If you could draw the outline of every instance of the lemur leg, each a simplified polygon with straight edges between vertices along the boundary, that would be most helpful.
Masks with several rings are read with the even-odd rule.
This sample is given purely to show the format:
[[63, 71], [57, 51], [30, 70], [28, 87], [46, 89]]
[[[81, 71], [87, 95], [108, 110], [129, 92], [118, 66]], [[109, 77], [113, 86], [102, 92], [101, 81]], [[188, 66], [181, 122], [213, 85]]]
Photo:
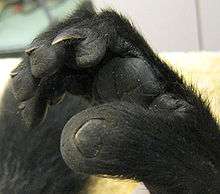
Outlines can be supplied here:
[[[61, 141], [61, 150], [66, 163], [75, 170], [90, 174], [105, 174], [115, 176], [123, 176], [127, 178], [135, 178], [142, 181], [149, 187], [151, 192], [174, 193], [191, 193], [195, 194], [212, 193], [216, 194], [220, 192], [218, 187], [220, 152], [220, 133], [217, 123], [204, 102], [195, 92], [192, 87], [188, 87], [179, 76], [154, 54], [143, 38], [139, 35], [126, 19], [111, 11], [104, 11], [80, 22], [76, 25], [65, 28], [59, 31], [52, 41], [50, 46], [45, 47], [50, 50], [58, 49], [58, 54], [44, 55], [44, 45], [31, 52], [29, 58], [30, 62], [23, 75], [33, 77], [33, 84], [22, 82], [22, 86], [29, 95], [19, 101], [28, 100], [30, 96], [38, 97], [38, 90], [42, 94], [40, 99], [46, 100], [46, 106], [54, 96], [53, 92], [56, 88], [56, 83], [64, 83], [62, 89], [78, 95], [86, 95], [89, 99], [94, 99], [96, 104], [104, 104], [95, 106], [78, 114], [71, 119], [64, 129]], [[42, 120], [39, 115], [32, 115], [30, 125], [36, 116], [40, 118], [36, 124]], [[35, 61], [33, 52], [42, 53], [36, 57], [40, 62]], [[35, 108], [39, 106], [34, 106], [26, 112], [36, 112]], [[51, 86], [47, 84], [52, 76], [54, 79]], [[57, 63], [57, 59], [65, 59], [64, 63]], [[20, 96], [20, 91], [16, 90], [15, 95]], [[22, 70], [18, 69], [14, 74], [18, 74]], [[51, 64], [45, 66], [44, 60]], [[14, 87], [19, 83], [15, 80]], [[23, 107], [26, 108], [26, 102]]]
[[204, 146], [199, 140], [195, 131], [203, 128], [197, 117], [197, 113], [193, 106], [171, 94], [164, 94], [157, 97], [147, 109], [135, 104], [125, 102], [109, 103], [93, 107], [81, 112], [73, 117], [69, 121], [64, 128], [61, 139], [61, 151], [64, 159], [70, 168], [87, 174], [100, 175], [106, 175], [116, 177], [134, 179], [144, 182], [151, 193], [173, 193], [197, 193], [213, 193], [217, 194], [220, 191], [216, 187], [219, 180], [219, 169], [217, 168], [216, 161], [208, 147]]

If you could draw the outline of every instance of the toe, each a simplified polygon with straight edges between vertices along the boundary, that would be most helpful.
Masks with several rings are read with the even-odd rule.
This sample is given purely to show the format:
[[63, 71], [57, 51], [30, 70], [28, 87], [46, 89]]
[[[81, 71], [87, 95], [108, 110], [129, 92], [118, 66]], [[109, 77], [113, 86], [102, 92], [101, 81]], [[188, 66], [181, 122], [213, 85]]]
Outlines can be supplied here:
[[82, 68], [87, 68], [98, 65], [104, 57], [106, 52], [106, 46], [107, 48], [106, 41], [103, 37], [100, 37], [98, 33], [94, 32], [90, 32], [87, 36], [87, 38], [78, 45], [76, 49], [76, 60], [77, 66], [81, 67]]
[[37, 95], [24, 102], [23, 101], [19, 107], [21, 110], [21, 114], [25, 123], [27, 127], [33, 127], [38, 125], [44, 120], [47, 110], [47, 102], [43, 99], [42, 99]]
[[33, 76], [32, 76], [30, 67], [27, 67], [29, 66], [22, 64], [26, 62], [24, 60], [18, 67], [11, 72], [12, 82], [12, 91], [16, 99], [21, 102], [30, 98], [34, 95], [38, 82]]
[[[138, 118], [142, 111], [140, 108], [127, 103], [108, 103], [85, 110], [72, 117], [64, 127], [61, 138], [61, 152], [64, 160], [69, 167], [82, 173], [94, 175], [97, 174], [113, 175], [111, 176], [119, 175], [132, 176], [133, 170], [132, 163], [136, 161], [136, 153], [137, 155], [136, 147], [143, 143], [140, 141], [136, 142], [134, 137], [136, 125], [137, 124], [142, 126], [142, 121], [139, 123], [135, 122], [135, 113], [132, 112], [138, 112]], [[122, 153], [129, 152], [133, 153], [131, 157], [129, 154], [129, 159], [127, 162], [127, 155]], [[119, 170], [123, 164], [123, 169]]]
[[65, 57], [65, 50], [62, 46], [56, 47], [54, 47], [45, 45], [41, 47], [40, 47], [32, 52], [31, 57], [30, 55], [31, 71], [33, 76], [37, 78], [43, 78], [43, 77], [51, 75], [57, 72], [62, 65]]

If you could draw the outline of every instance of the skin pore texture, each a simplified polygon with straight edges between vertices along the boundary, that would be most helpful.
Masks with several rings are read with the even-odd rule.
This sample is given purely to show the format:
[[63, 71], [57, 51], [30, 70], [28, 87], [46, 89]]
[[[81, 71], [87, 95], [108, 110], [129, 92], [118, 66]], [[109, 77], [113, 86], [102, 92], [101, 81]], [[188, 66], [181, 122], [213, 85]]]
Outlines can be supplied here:
[[4, 105], [1, 109], [0, 149], [1, 153], [0, 166], [0, 179], [0, 192], [4, 194], [13, 193], [19, 194], [34, 193], [78, 193], [82, 188], [90, 175], [106, 176], [123, 179], [132, 179], [143, 182], [152, 194], [220, 194], [220, 136], [219, 125], [210, 111], [208, 103], [202, 99], [199, 93], [155, 54], [144, 39], [127, 20], [119, 14], [111, 10], [105, 10], [97, 14], [89, 2], [84, 2], [76, 12], [64, 21], [51, 27], [35, 39], [25, 53], [22, 62], [11, 73], [11, 87], [5, 92]]

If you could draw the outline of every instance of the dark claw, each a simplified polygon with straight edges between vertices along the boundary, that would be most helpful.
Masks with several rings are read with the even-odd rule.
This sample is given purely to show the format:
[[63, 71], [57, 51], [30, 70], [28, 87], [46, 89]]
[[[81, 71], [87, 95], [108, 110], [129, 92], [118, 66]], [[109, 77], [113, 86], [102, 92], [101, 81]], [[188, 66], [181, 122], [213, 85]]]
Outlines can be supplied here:
[[34, 96], [34, 97], [27, 101], [22, 103], [21, 108], [22, 109], [21, 112], [23, 119], [24, 120], [27, 127], [33, 127], [39, 125], [44, 119], [47, 111], [48, 105], [47, 107], [47, 102], [46, 100], [41, 98], [38, 96]]
[[59, 47], [58, 51], [54, 48], [49, 47], [46, 45], [43, 46], [35, 51], [34, 54], [30, 57], [31, 69], [32, 75], [37, 78], [43, 78], [43, 77], [51, 75], [58, 71], [59, 67], [63, 64], [62, 63], [63, 56], [65, 53], [64, 49], [60, 48]]
[[65, 94], [59, 96], [55, 96], [50, 99], [48, 99], [48, 104], [51, 105], [59, 104], [61, 101], [62, 103], [62, 101], [64, 98]]
[[41, 98], [43, 98], [47, 101], [49, 105], [54, 105], [60, 102], [63, 98], [65, 94], [65, 84], [63, 78], [63, 76], [61, 72], [58, 73], [53, 75], [52, 76], [43, 78], [38, 86], [39, 88], [39, 92], [41, 96]]

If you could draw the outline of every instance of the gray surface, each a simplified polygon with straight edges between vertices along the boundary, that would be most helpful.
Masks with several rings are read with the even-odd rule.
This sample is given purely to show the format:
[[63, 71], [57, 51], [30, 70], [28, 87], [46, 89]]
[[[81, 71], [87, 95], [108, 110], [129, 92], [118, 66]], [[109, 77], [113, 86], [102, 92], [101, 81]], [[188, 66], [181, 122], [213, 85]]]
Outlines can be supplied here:
[[201, 29], [203, 41], [203, 45], [202, 45], [205, 50], [220, 50], [220, 10], [219, 12], [220, 6], [220, 1], [218, 0], [210, 0], [212, 1], [204, 0], [197, 0], [199, 3], [200, 8], [201, 24]]

